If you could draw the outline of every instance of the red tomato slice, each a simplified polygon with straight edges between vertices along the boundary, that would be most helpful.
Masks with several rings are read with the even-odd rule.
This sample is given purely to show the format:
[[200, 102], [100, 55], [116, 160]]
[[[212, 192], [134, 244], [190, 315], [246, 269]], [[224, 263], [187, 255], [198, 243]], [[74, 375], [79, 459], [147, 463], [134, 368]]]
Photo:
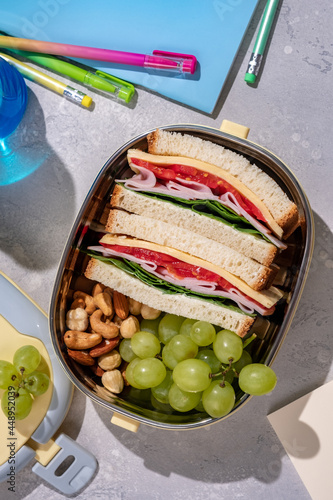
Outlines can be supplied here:
[[264, 217], [260, 210], [251, 202], [237, 191], [232, 185], [223, 179], [215, 175], [201, 171], [194, 167], [179, 164], [163, 165], [158, 165], [142, 160], [135, 158], [130, 158], [133, 164], [146, 168], [154, 173], [159, 180], [173, 180], [182, 179], [197, 182], [207, 186], [211, 189], [214, 195], [220, 196], [227, 192], [229, 192], [233, 194], [242, 208], [250, 215], [261, 221], [266, 222]]
[[[177, 279], [181, 280], [187, 278], [191, 278], [195, 277], [199, 280], [207, 281], [217, 284], [217, 289], [228, 291], [232, 288], [237, 288], [219, 275], [202, 267], [190, 264], [164, 253], [137, 247], [128, 247], [120, 245], [114, 245], [101, 242], [102, 246], [109, 248], [119, 253], [131, 255], [139, 259], [146, 260], [166, 269], [172, 275]], [[243, 296], [250, 300], [255, 304], [262, 306], [256, 301], [242, 293]], [[265, 312], [265, 314], [271, 314], [275, 311], [273, 307]]]

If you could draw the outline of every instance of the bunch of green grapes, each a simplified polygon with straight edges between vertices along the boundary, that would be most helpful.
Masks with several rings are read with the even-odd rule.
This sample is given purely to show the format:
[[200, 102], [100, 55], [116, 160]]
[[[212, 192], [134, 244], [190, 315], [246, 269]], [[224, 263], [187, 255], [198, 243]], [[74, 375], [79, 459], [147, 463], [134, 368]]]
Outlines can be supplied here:
[[126, 378], [129, 384], [136, 389], [142, 390], [151, 389], [152, 403], [157, 408], [166, 407], [181, 412], [185, 412], [193, 410], [204, 411], [213, 418], [220, 418], [228, 414], [235, 405], [235, 388], [252, 395], [263, 395], [272, 391], [276, 384], [276, 375], [271, 368], [260, 363], [252, 363], [251, 355], [244, 348], [243, 340], [231, 330], [220, 330], [207, 322], [188, 319], [171, 314], [166, 315], [153, 321], [143, 320], [140, 325], [140, 330], [130, 339], [124, 339], [120, 345], [120, 353], [123, 359], [129, 363], [126, 370]]
[[15, 352], [12, 363], [4, 360], [0, 360], [0, 388], [5, 390], [1, 398], [1, 407], [6, 417], [12, 420], [22, 420], [28, 416], [31, 410], [34, 398], [45, 393], [49, 386], [50, 381], [47, 374], [37, 370], [41, 360], [41, 356], [38, 350], [32, 345], [26, 345], [21, 347]]

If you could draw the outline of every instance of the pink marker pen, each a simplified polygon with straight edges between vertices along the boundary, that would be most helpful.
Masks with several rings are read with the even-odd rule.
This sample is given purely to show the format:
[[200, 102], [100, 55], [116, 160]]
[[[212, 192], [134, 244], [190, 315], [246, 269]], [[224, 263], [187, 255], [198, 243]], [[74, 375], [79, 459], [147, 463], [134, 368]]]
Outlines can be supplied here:
[[0, 48], [16, 49], [24, 51], [44, 53], [61, 56], [104, 61], [120, 64], [137, 66], [156, 69], [173, 70], [180, 72], [193, 74], [195, 72], [197, 60], [193, 55], [184, 54], [155, 50], [149, 55], [89, 47], [51, 42], [42, 41], [4, 36], [0, 36]]

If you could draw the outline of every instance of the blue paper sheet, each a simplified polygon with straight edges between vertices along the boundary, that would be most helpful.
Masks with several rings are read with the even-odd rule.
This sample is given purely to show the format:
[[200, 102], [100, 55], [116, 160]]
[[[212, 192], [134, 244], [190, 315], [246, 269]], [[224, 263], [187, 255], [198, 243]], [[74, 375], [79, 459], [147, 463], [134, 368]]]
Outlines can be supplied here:
[[195, 75], [191, 75], [164, 73], [131, 66], [123, 66], [106, 62], [79, 60], [91, 67], [106, 71], [121, 78], [149, 89], [174, 100], [208, 113], [212, 113], [250, 20], [256, 7], [258, 0], [96, 0], [18, 0], [12, 1], [0, 0], [0, 29], [14, 36], [26, 38], [125, 51], [150, 54], [154, 49], [192, 54], [197, 57], [199, 64]]

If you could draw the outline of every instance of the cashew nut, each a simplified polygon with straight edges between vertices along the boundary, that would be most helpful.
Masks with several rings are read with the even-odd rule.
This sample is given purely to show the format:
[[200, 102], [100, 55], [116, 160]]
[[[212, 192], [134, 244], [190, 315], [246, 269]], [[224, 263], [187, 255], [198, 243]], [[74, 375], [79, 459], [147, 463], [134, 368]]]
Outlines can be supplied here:
[[112, 300], [109, 294], [107, 293], [102, 292], [97, 294], [93, 297], [95, 305], [100, 309], [101, 309], [104, 315], [107, 316], [112, 316], [113, 314], [113, 309]]
[[86, 332], [69, 330], [65, 333], [64, 337], [64, 341], [66, 345], [69, 349], [80, 350], [89, 349], [99, 344], [102, 340], [102, 336], [96, 332], [91, 334]]
[[140, 327], [139, 320], [134, 316], [128, 316], [122, 323], [120, 327], [120, 333], [123, 338], [131, 338], [136, 332], [140, 331]]
[[96, 309], [96, 308], [93, 297], [84, 292], [80, 291], [75, 291], [73, 295], [74, 299], [81, 298], [85, 301], [85, 310], [87, 311], [88, 315], [92, 314]]
[[81, 298], [76, 298], [72, 303], [70, 309], [74, 309], [79, 308], [85, 309], [85, 301]]
[[113, 295], [114, 290], [109, 287], [107, 287], [104, 289], [104, 293], [108, 293], [112, 299]]
[[110, 371], [106, 371], [102, 376], [102, 383], [106, 389], [107, 389], [112, 392], [117, 394], [121, 392], [123, 390], [124, 386], [124, 381], [120, 371], [118, 370], [114, 370]]
[[146, 305], [142, 305], [141, 312], [141, 314], [144, 319], [148, 319], [151, 320], [156, 319], [160, 316], [161, 312], [161, 311], [158, 310], [150, 307]]
[[92, 291], [92, 296], [94, 297], [98, 294], [103, 292], [104, 291], [106, 287], [101, 283], [96, 283], [93, 288]]
[[104, 354], [98, 357], [98, 365], [104, 370], [112, 370], [120, 366], [122, 359], [118, 351], [114, 349], [110, 352]]
[[108, 319], [104, 321], [102, 319], [103, 315], [103, 311], [100, 309], [96, 309], [90, 317], [90, 324], [93, 331], [102, 335], [104, 338], [109, 339], [116, 337], [119, 333], [119, 327]]
[[78, 307], [75, 309], [71, 309], [67, 312], [66, 319], [66, 325], [69, 330], [82, 331], [82, 332], [86, 330], [88, 326], [89, 322], [88, 318], [88, 314], [85, 309], [81, 308], [82, 307]]

